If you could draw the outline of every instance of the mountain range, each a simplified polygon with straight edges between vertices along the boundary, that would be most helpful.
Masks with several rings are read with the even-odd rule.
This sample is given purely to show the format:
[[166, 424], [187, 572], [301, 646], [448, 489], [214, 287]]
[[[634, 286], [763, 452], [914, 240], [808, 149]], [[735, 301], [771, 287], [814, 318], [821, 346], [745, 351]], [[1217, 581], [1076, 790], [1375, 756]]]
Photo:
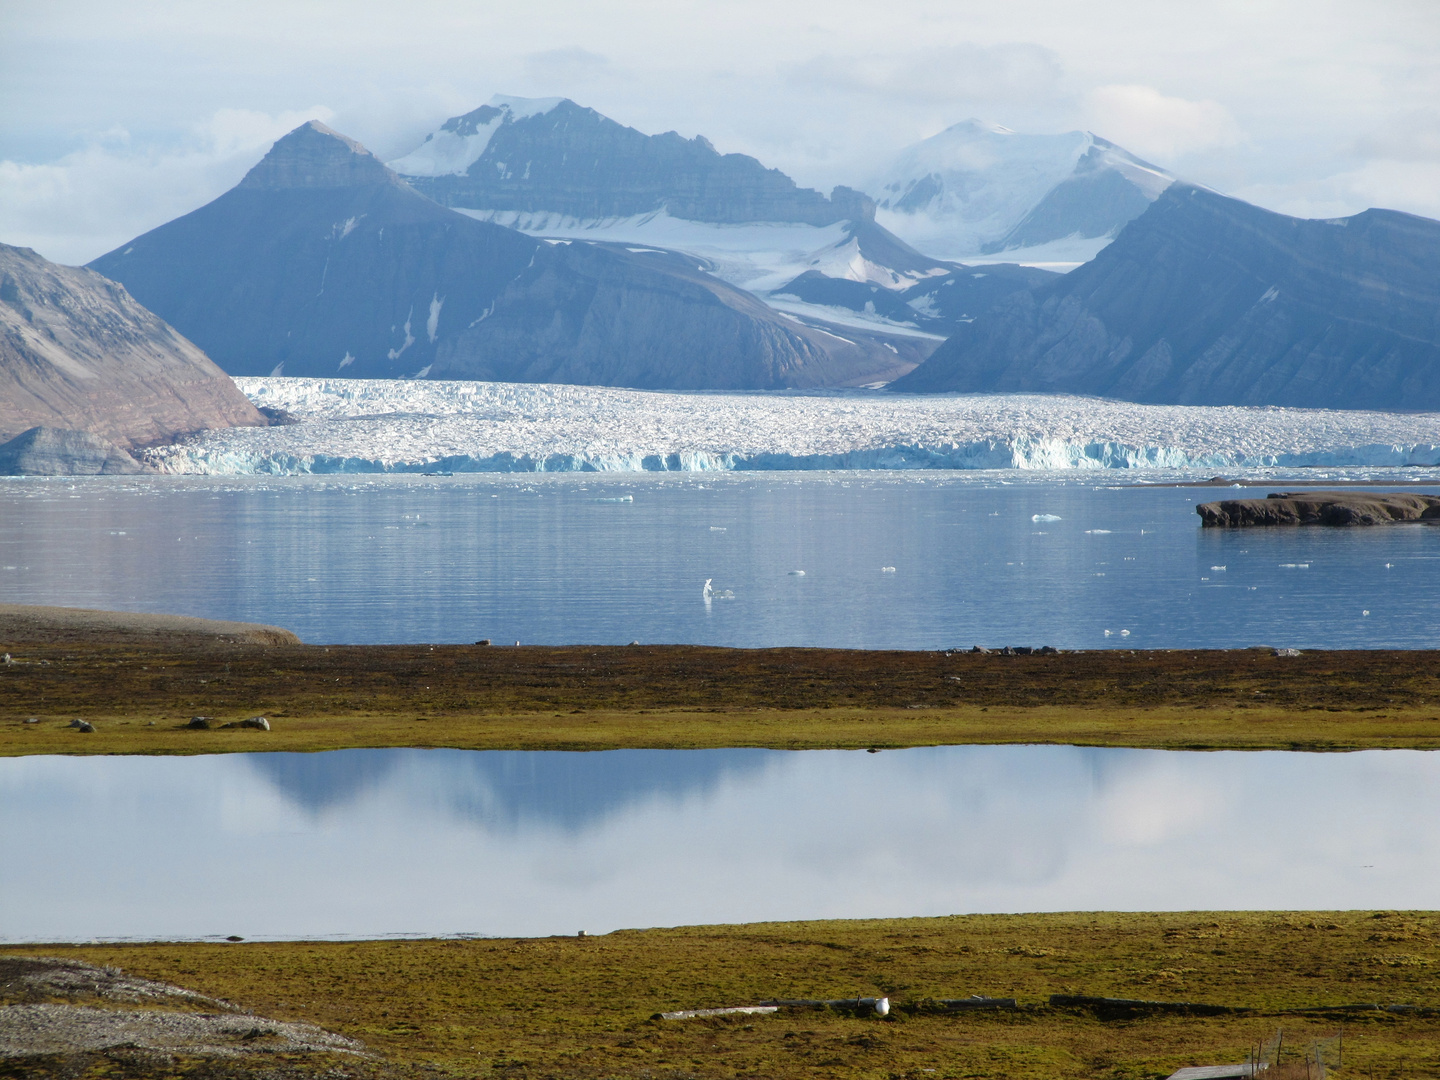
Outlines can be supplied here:
[[1282, 215], [1192, 185], [1174, 184], [1088, 263], [1064, 276], [1012, 295], [958, 332], [895, 388], [916, 391], [1019, 391], [1080, 393], [1140, 402], [1207, 405], [1268, 405], [1395, 410], [1440, 409], [1440, 222], [1393, 211], [1372, 209], [1348, 218], [1315, 221]]
[[909, 336], [924, 351], [990, 303], [1001, 281], [1033, 279], [1013, 266], [992, 271], [984, 286], [961, 265], [925, 254], [877, 222], [874, 199], [843, 185], [826, 196], [743, 154], [721, 154], [702, 136], [687, 140], [674, 132], [649, 136], [566, 99], [530, 99], [496, 96], [485, 106], [446, 121], [412, 152], [388, 163], [419, 191], [469, 216], [548, 238], [595, 240], [681, 251], [730, 284], [754, 293], [775, 309], [808, 321]]
[[200, 345], [230, 374], [455, 378], [574, 382], [654, 388], [781, 388], [885, 381], [911, 368], [934, 346], [934, 341], [817, 329], [771, 309], [675, 253], [600, 243], [551, 243], [455, 212], [420, 193], [354, 141], [311, 121], [282, 138], [236, 187], [204, 207], [151, 231], [94, 261], [90, 267], [126, 285], [133, 295]]
[[[356, 142], [313, 121], [285, 135], [229, 193], [94, 260], [97, 276], [64, 282], [104, 301], [152, 347], [162, 338], [194, 368], [208, 354], [230, 374], [564, 382], [660, 389], [767, 389], [885, 384], [907, 391], [1026, 391], [1080, 393], [1157, 403], [1439, 408], [1440, 223], [1380, 209], [1333, 222], [1288, 218], [1182, 181], [1089, 132], [1034, 137], [967, 120], [903, 152], [867, 186], [816, 192], [742, 154], [720, 154], [705, 138], [642, 134], [568, 100], [502, 98], [448, 121], [390, 168]], [[99, 432], [76, 389], [62, 379], [28, 398], [24, 355], [67, 351], [21, 282], [85, 272], [34, 269], [8, 248], [15, 270], [1, 288], [16, 426], [50, 400]], [[131, 425], [121, 444], [159, 440], [202, 421], [174, 412], [176, 367], [164, 393], [135, 392], [157, 418], [152, 431]], [[200, 408], [217, 423], [262, 422], [233, 402]], [[92, 317], [74, 355], [101, 357], [102, 318]], [[1063, 275], [1045, 267], [1067, 251], [1088, 260]]]

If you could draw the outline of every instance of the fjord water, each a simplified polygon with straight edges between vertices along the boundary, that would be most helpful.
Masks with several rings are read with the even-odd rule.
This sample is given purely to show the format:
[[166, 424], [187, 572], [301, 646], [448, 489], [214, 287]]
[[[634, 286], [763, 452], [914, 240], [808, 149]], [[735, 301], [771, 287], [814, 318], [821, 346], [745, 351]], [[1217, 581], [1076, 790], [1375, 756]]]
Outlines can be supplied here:
[[136, 937], [371, 937], [389, 934], [545, 935], [642, 926], [836, 917], [913, 916], [984, 911], [1433, 908], [1440, 897], [1440, 755], [1416, 751], [1205, 753], [1062, 747], [930, 747], [887, 752], [741, 750], [565, 752], [372, 750], [200, 757], [24, 757], [0, 760], [0, 941], [44, 941]]
[[[1259, 495], [1286, 487], [1236, 489], [1149, 486], [1143, 474], [1027, 474], [1001, 473], [570, 474], [540, 476], [16, 479], [0, 481], [0, 601], [188, 614], [280, 624], [313, 643], [522, 641], [527, 644], [678, 642], [752, 647], [782, 645], [893, 648], [1050, 644], [1060, 648], [1293, 646], [1302, 648], [1435, 647], [1440, 636], [1440, 529], [1417, 525], [1362, 529], [1201, 530], [1194, 508], [1200, 500]], [[1432, 475], [1429, 469], [1379, 475], [1388, 490]]]

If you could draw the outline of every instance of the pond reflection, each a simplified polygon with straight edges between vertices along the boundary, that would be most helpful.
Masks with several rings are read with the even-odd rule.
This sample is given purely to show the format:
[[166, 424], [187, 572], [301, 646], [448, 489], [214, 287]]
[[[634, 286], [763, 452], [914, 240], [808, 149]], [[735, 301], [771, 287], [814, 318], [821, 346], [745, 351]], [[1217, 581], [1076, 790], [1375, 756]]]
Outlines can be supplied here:
[[867, 752], [732, 750], [577, 753], [377, 750], [187, 758], [11, 758], [0, 763], [0, 940], [25, 941], [224, 935], [279, 938], [461, 933], [527, 935], [708, 922], [945, 914], [971, 911], [1430, 908], [1440, 905], [1440, 755], [1416, 751], [1370, 751], [1350, 754], [1202, 753], [1000, 745]]

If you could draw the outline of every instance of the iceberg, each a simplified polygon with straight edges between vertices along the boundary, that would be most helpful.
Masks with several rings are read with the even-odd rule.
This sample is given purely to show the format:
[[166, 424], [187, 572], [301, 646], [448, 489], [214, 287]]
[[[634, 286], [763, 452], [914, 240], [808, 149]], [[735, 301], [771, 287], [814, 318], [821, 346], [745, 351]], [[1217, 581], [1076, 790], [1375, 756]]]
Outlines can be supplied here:
[[696, 472], [738, 470], [1045, 470], [1080, 471], [1440, 466], [1440, 415], [1258, 407], [1158, 406], [1062, 395], [901, 394], [870, 389], [748, 393], [651, 392], [587, 386], [419, 380], [314, 379], [273, 376], [235, 379], [255, 405], [287, 412], [300, 421], [284, 427], [215, 429], [143, 452], [146, 462], [163, 472], [217, 475], [282, 475], [324, 473], [563, 472]]

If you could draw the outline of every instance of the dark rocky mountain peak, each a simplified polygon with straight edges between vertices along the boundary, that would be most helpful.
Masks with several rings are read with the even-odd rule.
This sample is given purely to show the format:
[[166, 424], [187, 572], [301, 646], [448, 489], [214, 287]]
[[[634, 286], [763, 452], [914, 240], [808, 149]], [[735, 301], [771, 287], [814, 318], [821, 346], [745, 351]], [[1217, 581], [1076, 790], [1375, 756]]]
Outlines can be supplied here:
[[1068, 392], [1155, 403], [1275, 405], [1331, 408], [1440, 409], [1440, 222], [1378, 208], [1341, 220], [1291, 218], [1199, 187], [1176, 183], [1092, 261], [1051, 283], [1019, 293], [955, 334], [896, 389]]
[[277, 141], [269, 152], [241, 181], [240, 188], [275, 190], [302, 188], [331, 189], [404, 183], [401, 179], [361, 144], [335, 131], [318, 121], [312, 120], [298, 127]]
[[[241, 184], [210, 203], [103, 256], [92, 265], [118, 281], [207, 350], [231, 374], [330, 377], [449, 377], [573, 382], [658, 388], [768, 388], [876, 381], [907, 371], [926, 352], [861, 334], [835, 336], [770, 311], [751, 296], [697, 269], [697, 260], [614, 245], [543, 241], [445, 208], [400, 181], [361, 146], [312, 122], [285, 136]], [[476, 113], [456, 119], [455, 130], [483, 130], [488, 138], [528, 120], [574, 114], [553, 103], [521, 120], [513, 101], [488, 120]]]
[[[473, 136], [482, 128], [487, 127], [493, 120], [503, 117], [503, 109], [490, 105], [485, 105], [460, 116], [450, 118], [441, 126], [441, 131], [451, 133], [461, 137]], [[433, 136], [426, 136], [428, 141]]]
[[721, 154], [703, 135], [688, 139], [673, 131], [650, 136], [567, 99], [529, 100], [496, 96], [489, 105], [447, 121], [414, 152], [390, 163], [415, 187], [444, 205], [468, 210], [557, 214], [583, 219], [623, 218], [663, 210], [680, 219], [727, 224], [774, 221], [827, 225], [866, 212], [867, 198], [844, 188], [839, 203], [814, 190], [799, 187], [789, 177], [745, 154]]

